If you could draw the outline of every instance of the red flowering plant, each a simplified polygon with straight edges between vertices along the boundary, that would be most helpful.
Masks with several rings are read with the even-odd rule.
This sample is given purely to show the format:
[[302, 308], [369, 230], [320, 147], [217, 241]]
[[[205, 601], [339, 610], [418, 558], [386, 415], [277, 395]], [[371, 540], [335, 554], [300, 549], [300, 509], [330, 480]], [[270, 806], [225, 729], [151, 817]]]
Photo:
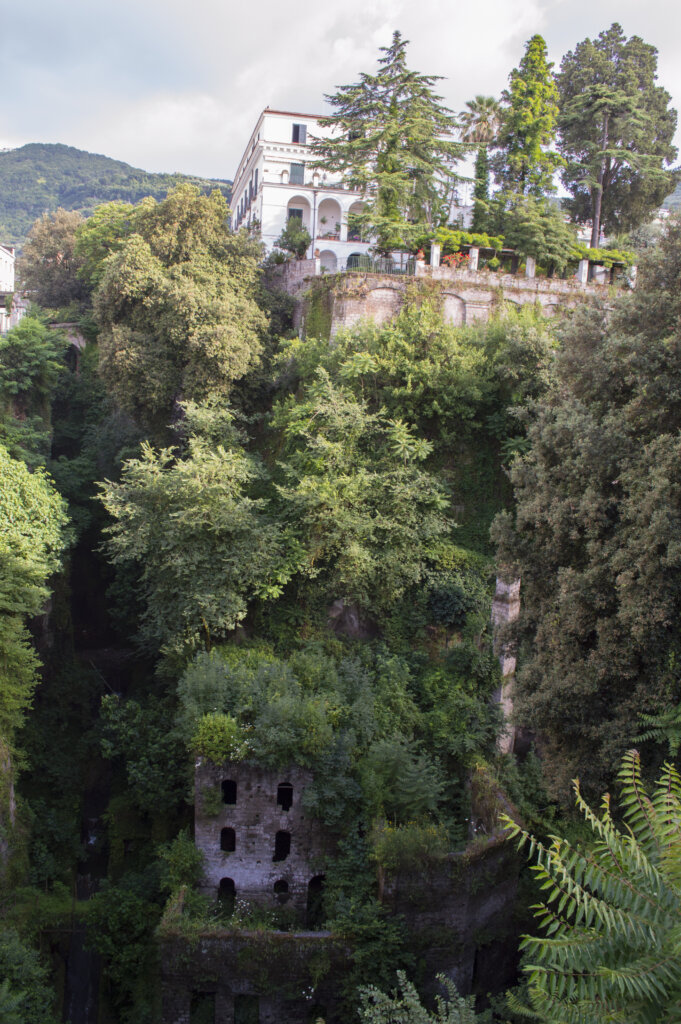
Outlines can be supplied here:
[[442, 262], [445, 265], [453, 269], [461, 267], [467, 263], [469, 259], [468, 255], [461, 252], [454, 252], [443, 257]]

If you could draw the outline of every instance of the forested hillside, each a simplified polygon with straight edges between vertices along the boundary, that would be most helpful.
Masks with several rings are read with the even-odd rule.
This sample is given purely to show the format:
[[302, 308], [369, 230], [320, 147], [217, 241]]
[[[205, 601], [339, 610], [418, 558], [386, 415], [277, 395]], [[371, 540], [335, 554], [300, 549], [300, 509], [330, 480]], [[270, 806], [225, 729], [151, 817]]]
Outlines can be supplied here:
[[224, 180], [210, 180], [179, 174], [161, 174], [149, 173], [120, 161], [65, 145], [32, 143], [13, 150], [0, 152], [0, 240], [5, 243], [21, 246], [34, 220], [46, 212], [51, 212], [60, 207], [66, 210], [75, 210], [87, 216], [101, 203], [116, 200], [135, 203], [147, 195], [160, 199], [173, 187], [182, 182], [195, 183], [203, 192], [217, 187], [228, 200], [231, 193], [231, 182]]

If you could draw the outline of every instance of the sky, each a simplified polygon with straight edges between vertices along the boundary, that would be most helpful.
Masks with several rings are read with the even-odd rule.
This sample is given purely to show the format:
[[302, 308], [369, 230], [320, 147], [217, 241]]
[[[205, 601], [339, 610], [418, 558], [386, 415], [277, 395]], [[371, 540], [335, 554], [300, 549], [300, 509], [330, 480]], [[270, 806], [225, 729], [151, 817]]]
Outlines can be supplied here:
[[[28, 142], [59, 142], [119, 159], [149, 171], [176, 171], [210, 177], [231, 178], [260, 111], [265, 107], [317, 114], [327, 109], [323, 95], [357, 79], [359, 71], [375, 72], [378, 47], [388, 45], [396, 28], [409, 40], [408, 65], [418, 71], [444, 76], [438, 89], [455, 112], [477, 94], [499, 95], [532, 34], [542, 33], [557, 68], [564, 53], [619, 20], [627, 36], [638, 35], [659, 49], [659, 81], [671, 94], [674, 107], [681, 108], [681, 4], [676, 0], [336, 0], [256, 0], [115, 0], [21, 0], [3, 19], [0, 42], [6, 93], [0, 112], [0, 147], [16, 147]], [[675, 141], [681, 148], [681, 130]]]

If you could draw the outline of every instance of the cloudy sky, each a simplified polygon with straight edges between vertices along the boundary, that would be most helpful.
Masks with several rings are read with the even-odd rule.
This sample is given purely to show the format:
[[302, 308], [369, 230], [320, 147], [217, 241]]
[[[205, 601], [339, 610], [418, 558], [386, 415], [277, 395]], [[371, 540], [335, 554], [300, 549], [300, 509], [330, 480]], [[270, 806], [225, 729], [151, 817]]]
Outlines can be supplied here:
[[28, 142], [59, 142], [111, 156], [152, 171], [177, 171], [230, 179], [259, 112], [264, 106], [307, 112], [324, 110], [323, 94], [355, 79], [359, 70], [374, 71], [378, 47], [388, 43], [396, 27], [410, 40], [409, 63], [416, 70], [444, 76], [440, 91], [455, 111], [477, 93], [498, 95], [522, 55], [524, 42], [537, 31], [546, 38], [551, 59], [558, 65], [563, 54], [586, 36], [594, 36], [617, 19], [627, 35], [636, 34], [659, 49], [659, 80], [671, 93], [674, 106], [681, 109], [681, 4], [676, 0], [337, 0], [258, 0], [116, 0], [21, 0], [3, 20], [0, 39], [6, 93], [0, 114], [0, 147], [13, 147]]

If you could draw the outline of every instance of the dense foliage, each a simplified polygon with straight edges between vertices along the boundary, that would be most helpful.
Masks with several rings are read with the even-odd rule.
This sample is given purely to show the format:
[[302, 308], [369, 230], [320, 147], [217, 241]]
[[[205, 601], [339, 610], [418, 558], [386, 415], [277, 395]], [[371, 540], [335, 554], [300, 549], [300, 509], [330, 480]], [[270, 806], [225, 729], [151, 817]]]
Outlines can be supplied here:
[[660, 701], [678, 701], [678, 623], [677, 548], [679, 511], [678, 432], [681, 425], [679, 399], [679, 282], [681, 278], [681, 228], [676, 224], [644, 265], [637, 292], [610, 308], [584, 309], [564, 328], [552, 386], [538, 403], [529, 434], [530, 450], [511, 467], [517, 507], [498, 521], [499, 558], [522, 577], [523, 597], [517, 714], [540, 733], [553, 784], [563, 787], [578, 772], [589, 785], [604, 786], [622, 753], [638, 731], [637, 715], [655, 710]]
[[[23, 271], [53, 322], [77, 322], [79, 349], [36, 312], [0, 341], [0, 865], [6, 874], [8, 844], [18, 847], [0, 904], [7, 935], [0, 943], [0, 1015], [18, 1024], [36, 993], [36, 1013], [50, 1021], [44, 974], [30, 945], [53, 936], [87, 923], [89, 946], [102, 957], [99, 1017], [122, 1024], [154, 1020], [154, 930], [158, 924], [192, 943], [206, 930], [294, 928], [300, 922], [292, 908], [234, 908], [196, 891], [203, 864], [191, 838], [191, 781], [196, 762], [238, 761], [280, 772], [295, 764], [312, 775], [302, 797], [304, 813], [324, 826], [330, 849], [315, 868], [327, 881], [308, 906], [308, 927], [330, 929], [348, 951], [340, 987], [342, 1019], [473, 1022], [473, 1004], [449, 988], [432, 1010], [416, 992], [430, 950], [452, 942], [450, 929], [411, 929], [391, 904], [391, 885], [401, 878], [462, 878], [481, 851], [506, 856], [489, 836], [498, 795], [488, 772], [496, 772], [533, 828], [546, 832], [570, 776], [579, 770], [586, 788], [609, 781], [625, 744], [643, 732], [653, 758], [679, 735], [678, 593], [681, 227], [654, 244], [633, 293], [547, 320], [536, 309], [505, 310], [500, 296], [489, 323], [445, 324], [441, 292], [426, 279], [408, 283], [402, 311], [387, 324], [361, 322], [329, 339], [329, 276], [309, 296], [303, 331], [295, 335], [290, 298], [263, 288], [258, 243], [229, 229], [225, 197], [183, 184], [161, 200], [115, 198], [88, 217], [61, 209], [39, 219], [27, 244]], [[607, 267], [633, 259], [628, 252], [581, 247], [556, 203], [549, 202], [557, 95], [541, 37], [532, 38], [501, 105], [484, 96], [466, 105], [463, 147], [478, 149], [475, 232], [446, 227], [454, 179], [450, 116], [431, 89], [436, 79], [407, 69], [404, 42], [397, 33], [374, 74], [338, 91], [326, 159], [370, 192], [366, 216], [384, 249], [440, 243], [451, 264], [471, 245], [515, 261], [531, 257], [550, 275], [587, 256]], [[676, 981], [675, 970], [631, 961], [642, 945], [628, 908], [599, 901], [600, 882], [614, 894], [610, 868], [647, 895], [654, 944], [675, 956], [676, 929], [667, 927], [677, 872], [664, 829], [677, 828], [678, 781], [672, 768], [649, 800], [636, 773], [621, 805], [632, 830], [626, 837], [610, 810], [599, 820], [581, 805], [600, 837], [593, 846], [542, 845], [542, 870], [579, 873], [581, 923], [556, 941], [535, 939], [529, 997], [542, 1006], [542, 964], [568, 963], [565, 986], [593, 998], [583, 969], [598, 948], [611, 969], [606, 982], [640, 1002]], [[488, 526], [501, 509], [495, 532], [502, 572], [522, 577], [516, 708], [518, 722], [534, 731], [539, 757], [497, 754], [499, 668], [489, 625], [494, 575]], [[487, 149], [496, 150], [504, 190], [488, 195]], [[198, 794], [206, 816], [222, 810], [223, 791], [218, 786]], [[296, 256], [310, 243], [292, 224], [280, 241]], [[430, 914], [431, 887], [412, 893], [416, 914]], [[98, 880], [92, 899], [79, 900], [84, 874]], [[19, 763], [16, 814], [10, 787]], [[599, 910], [610, 931], [595, 934]]]
[[600, 817], [587, 805], [575, 781], [576, 804], [593, 834], [593, 844], [584, 851], [559, 836], [551, 836], [551, 845], [545, 845], [511, 821], [506, 822], [510, 833], [537, 863], [532, 867], [543, 891], [542, 902], [534, 909], [544, 935], [524, 937], [532, 1019], [559, 1024], [656, 1024], [677, 1019], [681, 1008], [681, 944], [678, 927], [681, 895], [681, 780], [675, 767], [666, 764], [650, 794], [642, 780], [639, 754], [633, 750], [624, 757], [619, 777], [622, 790], [619, 811], [623, 824], [617, 825], [608, 793], [603, 798]]

